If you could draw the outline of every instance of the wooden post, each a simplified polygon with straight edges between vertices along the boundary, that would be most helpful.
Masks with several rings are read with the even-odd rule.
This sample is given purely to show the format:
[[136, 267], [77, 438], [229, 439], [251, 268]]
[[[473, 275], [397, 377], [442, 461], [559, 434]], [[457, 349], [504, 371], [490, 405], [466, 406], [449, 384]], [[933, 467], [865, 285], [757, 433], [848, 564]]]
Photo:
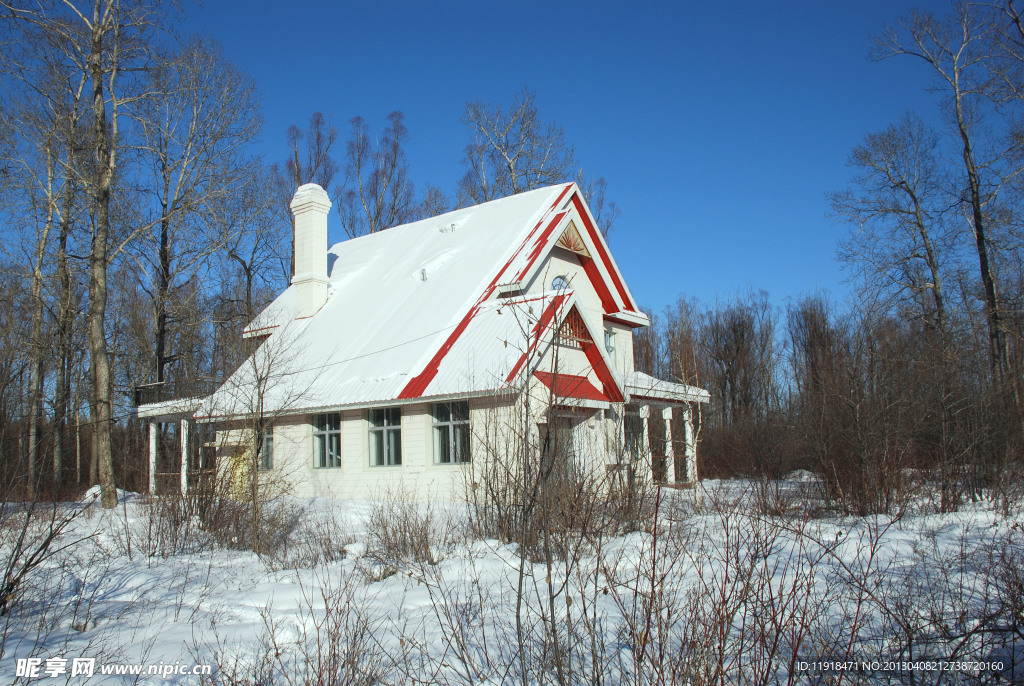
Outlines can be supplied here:
[[154, 496], [157, 492], [156, 477], [158, 445], [158, 434], [159, 424], [154, 421], [150, 421], [148, 426], [149, 434], [149, 493]]
[[188, 490], [189, 444], [189, 422], [188, 418], [183, 418], [180, 423], [181, 462], [181, 493], [183, 497], [187, 495]]
[[662, 417], [665, 423], [665, 483], [672, 484], [676, 482], [676, 475], [674, 451], [672, 432], [672, 419], [673, 411], [671, 406], [662, 409]]

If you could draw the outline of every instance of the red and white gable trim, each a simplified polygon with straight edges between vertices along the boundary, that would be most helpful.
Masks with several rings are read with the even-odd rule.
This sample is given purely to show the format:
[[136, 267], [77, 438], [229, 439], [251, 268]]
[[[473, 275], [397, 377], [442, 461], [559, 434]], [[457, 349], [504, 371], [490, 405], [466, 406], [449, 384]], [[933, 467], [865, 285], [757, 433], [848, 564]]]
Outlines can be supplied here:
[[[475, 302], [426, 364], [403, 388], [397, 399], [409, 399], [426, 396], [443, 360], [487, 303], [493, 299], [510, 295], [537, 275], [546, 257], [560, 242], [577, 255], [590, 282], [600, 297], [605, 319], [633, 327], [649, 325], [649, 319], [637, 306], [576, 184], [568, 183], [563, 189], [482, 291]], [[609, 400], [621, 401], [623, 395], [601, 346], [592, 342], [586, 349], [587, 355], [605, 387], [605, 394]], [[541, 329], [548, 328], [553, 321], [560, 325], [563, 317], [555, 317], [564, 304], [559, 294], [552, 298], [536, 324]], [[507, 384], [518, 374], [527, 357], [526, 354], [506, 380]], [[595, 341], [600, 339], [591, 332]]]

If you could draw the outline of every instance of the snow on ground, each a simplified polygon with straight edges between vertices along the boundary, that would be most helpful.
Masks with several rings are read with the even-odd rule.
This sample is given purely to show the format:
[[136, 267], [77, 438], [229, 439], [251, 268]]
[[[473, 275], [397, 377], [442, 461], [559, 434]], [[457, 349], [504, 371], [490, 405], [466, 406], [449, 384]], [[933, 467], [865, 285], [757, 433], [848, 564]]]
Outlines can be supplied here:
[[[523, 562], [515, 545], [467, 537], [464, 505], [421, 505], [432, 546], [426, 556], [383, 550], [380, 523], [409, 512], [385, 501], [302, 500], [286, 502], [287, 542], [272, 557], [224, 547], [192, 520], [177, 522], [178, 539], [168, 539], [168, 526], [151, 499], [121, 491], [117, 510], [103, 511], [91, 492], [78, 506], [80, 515], [58, 541], [70, 545], [29, 576], [5, 625], [0, 682], [36, 683], [17, 675], [19, 660], [40, 659], [38, 683], [245, 683], [317, 682], [326, 672], [378, 676], [382, 683], [407, 683], [413, 674], [432, 683], [518, 683], [525, 668], [529, 682], [612, 683], [699, 680], [732, 683], [784, 682], [789, 675], [812, 684], [827, 675], [821, 661], [856, 660], [866, 683], [900, 681], [910, 674], [885, 661], [941, 659], [979, 661], [954, 672], [968, 681], [1024, 678], [1024, 587], [1020, 587], [1024, 532], [1018, 517], [1004, 517], [982, 502], [948, 514], [929, 513], [924, 506], [900, 518], [823, 516], [800, 505], [812, 478], [798, 474], [772, 492], [790, 513], [777, 517], [747, 482], [705, 482], [701, 491], [665, 491], [658, 514], [634, 531], [602, 536], [554, 536], [559, 558], [549, 569], [537, 549]], [[97, 665], [157, 665], [165, 675], [69, 677], [73, 658], [94, 658]], [[210, 665], [211, 677], [174, 673], [197, 665]], [[48, 658], [55, 672], [66, 659], [65, 672], [45, 677]]]

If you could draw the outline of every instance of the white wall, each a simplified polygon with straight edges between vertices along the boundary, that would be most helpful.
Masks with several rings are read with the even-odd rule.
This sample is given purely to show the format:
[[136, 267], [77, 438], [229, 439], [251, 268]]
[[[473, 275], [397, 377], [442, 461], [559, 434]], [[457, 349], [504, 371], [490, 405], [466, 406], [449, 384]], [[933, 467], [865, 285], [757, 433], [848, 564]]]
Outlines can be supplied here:
[[[429, 404], [402, 405], [402, 464], [394, 466], [374, 466], [370, 464], [369, 445], [369, 427], [367, 410], [345, 410], [341, 414], [342, 465], [337, 468], [314, 468], [312, 415], [300, 415], [279, 420], [274, 429], [274, 469], [293, 484], [292, 493], [301, 497], [365, 498], [383, 496], [389, 491], [404, 490], [421, 498], [460, 499], [464, 482], [464, 465], [439, 464], [434, 457], [433, 423]], [[481, 437], [476, 436], [476, 426], [484, 426], [486, 413], [508, 413], [508, 401], [476, 399], [470, 401], [472, 440], [471, 449], [474, 455], [482, 453]]]

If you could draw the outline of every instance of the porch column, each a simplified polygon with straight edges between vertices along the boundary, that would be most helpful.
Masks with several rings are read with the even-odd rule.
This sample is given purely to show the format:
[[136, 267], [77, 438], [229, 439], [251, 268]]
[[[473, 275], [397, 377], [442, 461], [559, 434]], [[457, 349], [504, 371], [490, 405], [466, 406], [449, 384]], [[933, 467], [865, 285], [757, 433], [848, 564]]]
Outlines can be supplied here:
[[627, 450], [625, 427], [625, 405], [618, 405], [613, 411], [615, 414], [614, 428], [615, 434], [615, 453], [613, 461], [620, 466], [629, 461]]
[[662, 409], [662, 415], [665, 425], [665, 480], [667, 484], [672, 484], [676, 482], [676, 475], [674, 451], [672, 432], [672, 421], [673, 411], [671, 406]]
[[653, 458], [649, 436], [649, 426], [650, 406], [645, 404], [640, 406], [639, 413], [642, 420], [642, 429], [641, 450], [643, 454], [644, 471], [647, 475], [647, 479], [653, 478]]
[[684, 427], [684, 432], [685, 480], [686, 482], [696, 485], [698, 480], [696, 446], [695, 444], [691, 409], [688, 404], [683, 411]]
[[182, 418], [180, 424], [181, 462], [181, 493], [183, 497], [187, 495], [188, 490], [189, 444], [189, 422], [188, 418]]
[[148, 425], [149, 437], [149, 493], [154, 496], [157, 490], [156, 483], [157, 454], [158, 452], [158, 423], [154, 421], [150, 421]]

